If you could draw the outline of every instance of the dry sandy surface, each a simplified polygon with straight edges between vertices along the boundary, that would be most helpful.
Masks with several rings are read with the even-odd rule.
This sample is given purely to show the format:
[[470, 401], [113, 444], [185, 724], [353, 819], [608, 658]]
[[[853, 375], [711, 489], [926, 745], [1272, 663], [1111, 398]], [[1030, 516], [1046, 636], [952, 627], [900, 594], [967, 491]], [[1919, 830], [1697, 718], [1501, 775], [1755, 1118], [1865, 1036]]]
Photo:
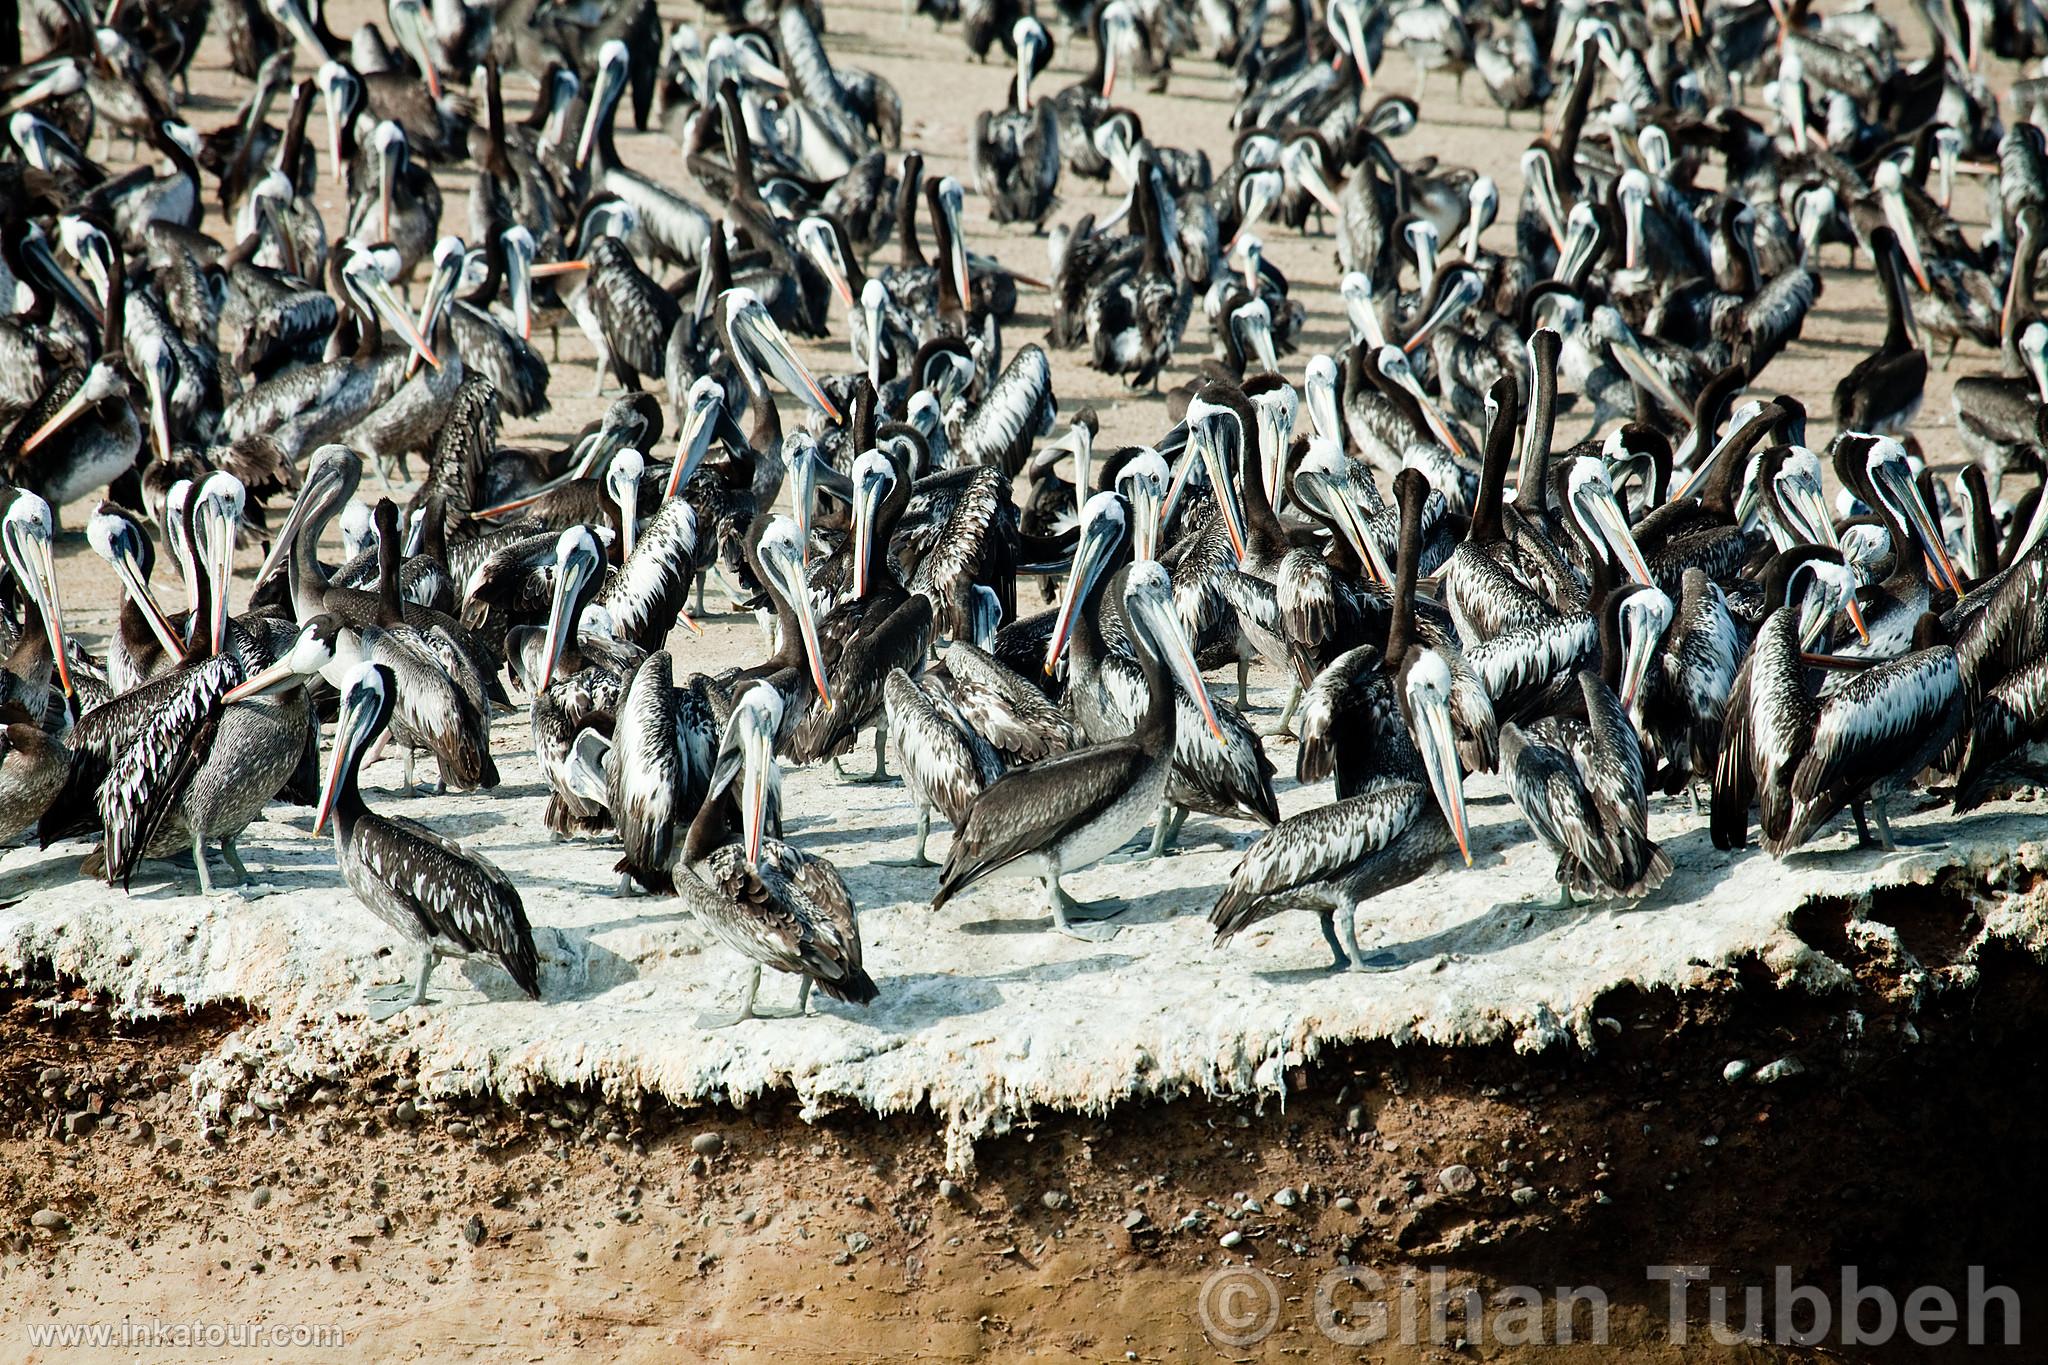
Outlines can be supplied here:
[[[733, 1004], [737, 965], [660, 900], [612, 898], [611, 849], [547, 840], [523, 714], [494, 728], [505, 784], [490, 797], [402, 798], [395, 763], [368, 774], [371, 803], [423, 819], [503, 865], [522, 888], [542, 955], [545, 1004], [528, 1005], [491, 969], [443, 966], [431, 1009], [377, 1025], [362, 1018], [362, 988], [400, 976], [387, 934], [347, 896], [306, 811], [277, 807], [244, 838], [253, 885], [199, 899], [186, 868], [147, 864], [128, 897], [76, 880], [77, 845], [0, 858], [0, 1170], [0, 1360], [94, 1356], [32, 1347], [15, 1323], [185, 1317], [340, 1324], [352, 1359], [544, 1359], [580, 1342], [629, 1359], [1037, 1355], [1089, 1359], [1325, 1358], [1337, 1348], [1313, 1326], [1315, 1279], [1346, 1260], [1399, 1276], [1449, 1264], [1454, 1284], [1602, 1284], [1616, 1301], [1612, 1332], [1634, 1358], [1725, 1357], [1725, 1347], [1670, 1346], [1643, 1265], [1703, 1262], [1753, 1276], [1914, 1245], [1923, 1275], [2020, 1250], [2014, 1219], [2041, 1191], [2004, 1131], [2040, 1078], [1997, 1059], [2038, 1056], [2041, 914], [2032, 806], [1998, 806], [1961, 825], [1909, 814], [1901, 832], [1937, 841], [1890, 857], [1851, 851], [1841, 830], [1789, 864], [1718, 854], [1681, 805], [1654, 816], [1680, 873], [1644, 905], [1553, 910], [1547, 868], [1494, 781], [1472, 781], [1476, 862], [1383, 899], [1363, 932], [1402, 965], [1370, 976], [1329, 977], [1313, 922], [1285, 916], [1214, 950], [1201, 919], [1251, 829], [1196, 818], [1172, 860], [1104, 865], [1070, 879], [1077, 896], [1126, 898], [1122, 934], [1097, 948], [1051, 936], [1030, 889], [997, 882], [932, 915], [933, 876], [874, 864], [908, 852], [912, 814], [899, 786], [846, 786], [827, 770], [789, 776], [791, 837], [838, 864], [858, 898], [877, 1004], [711, 1032], [697, 1018]], [[883, 5], [831, 5], [831, 53], [890, 78], [906, 98], [905, 140], [961, 179], [972, 113], [999, 102], [1007, 71], [967, 61], [957, 35]], [[1868, 273], [1846, 274], [1831, 248], [1825, 298], [1766, 381], [1825, 414], [1835, 379], [1882, 331]], [[1517, 155], [1537, 129], [1437, 84], [1401, 153], [1477, 165], [1518, 198]], [[1128, 91], [1155, 141], [1226, 150], [1233, 90], [1223, 72], [1187, 58], [1164, 94]], [[1274, 1336], [1236, 1350], [1205, 1333], [1199, 1290], [1216, 1268], [1248, 1262], [1273, 1275], [1286, 1305]], [[1096, 406], [1108, 441], [1156, 439], [1165, 405], [1054, 354], [1062, 407]], [[507, 439], [560, 439], [597, 415], [587, 343], [567, 331], [546, 417], [508, 424]], [[1266, 237], [1311, 312], [1310, 347], [1342, 340], [1328, 238]], [[112, 576], [76, 541], [63, 547], [67, 613], [88, 640], [110, 620]], [[714, 614], [704, 637], [675, 640], [681, 667], [711, 669], [759, 655], [752, 620]], [[1969, 1150], [1913, 1155], [1916, 1119], [1966, 1113], [1988, 1139]], [[969, 192], [974, 247], [1039, 272], [1044, 240], [991, 228]], [[195, 74], [194, 124], [225, 120], [235, 91], [212, 44]], [[1932, 376], [1920, 434], [1932, 457], [1953, 459], [1946, 374]], [[625, 158], [681, 179], [673, 144], [621, 131]], [[1292, 748], [1273, 745], [1288, 814], [1326, 799], [1291, 782]], [[1006, 350], [1043, 332], [1043, 298], [1027, 294]], [[444, 177], [446, 225], [466, 223], [467, 173]], [[1114, 206], [1067, 181], [1059, 220]], [[1044, 88], [1074, 80], [1085, 54], [1065, 43]], [[1446, 1358], [1426, 1340], [1374, 1349], [1378, 1359]], [[1791, 1058], [1769, 1086], [1721, 1074]], [[2007, 1105], [1980, 1105], [1988, 1075], [2020, 1089]], [[1254, 675], [1254, 709], [1271, 720], [1275, 680]], [[1966, 183], [1958, 207], [1976, 232], [1982, 196]], [[1405, 60], [1390, 55], [1386, 85], [1413, 90]], [[792, 983], [770, 979], [765, 1003], [786, 1008]], [[344, 34], [367, 10], [341, 5], [332, 22]], [[1207, 352], [1198, 314], [1182, 361]], [[1544, 1359], [1609, 1359], [1584, 1345]], [[843, 344], [811, 355], [843, 369]], [[1954, 373], [1992, 363], [1966, 349]]]

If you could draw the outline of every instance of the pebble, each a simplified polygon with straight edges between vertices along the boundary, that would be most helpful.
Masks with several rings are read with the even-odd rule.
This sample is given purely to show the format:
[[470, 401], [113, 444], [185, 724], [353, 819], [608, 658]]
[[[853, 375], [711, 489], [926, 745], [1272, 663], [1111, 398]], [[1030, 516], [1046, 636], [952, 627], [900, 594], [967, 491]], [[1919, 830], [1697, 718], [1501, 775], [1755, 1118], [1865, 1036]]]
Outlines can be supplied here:
[[1349, 1214], [1356, 1214], [1359, 1210], [1359, 1206], [1356, 1200], [1349, 1196], [1341, 1196], [1334, 1201], [1334, 1206], [1338, 1211]]
[[1283, 1208], [1294, 1208], [1300, 1201], [1299, 1192], [1291, 1187], [1283, 1187], [1272, 1196], [1272, 1202], [1276, 1205]]
[[701, 1155], [693, 1157], [686, 1167], [686, 1173], [692, 1176], [701, 1176], [705, 1174], [708, 1168], [705, 1158]]
[[1767, 1064], [1756, 1071], [1753, 1078], [1756, 1084], [1774, 1084], [1803, 1074], [1806, 1069], [1798, 1058], [1788, 1056]]
[[1044, 1207], [1050, 1210], [1058, 1210], [1066, 1208], [1070, 1202], [1069, 1196], [1063, 1191], [1057, 1190], [1047, 1190], [1041, 1196], [1041, 1202]]
[[962, 1192], [961, 1187], [949, 1179], [941, 1178], [937, 1185], [937, 1192], [940, 1198], [952, 1202], [956, 1202], [961, 1198]]
[[838, 1251], [829, 1259], [832, 1265], [842, 1267], [851, 1264], [852, 1256], [846, 1251]]
[[1128, 1231], [1136, 1231], [1144, 1227], [1149, 1220], [1147, 1214], [1141, 1209], [1130, 1209], [1123, 1219], [1123, 1227]]
[[66, 1073], [61, 1067], [45, 1067], [39, 1074], [39, 1084], [46, 1086], [62, 1086], [66, 1079]]
[[399, 1124], [409, 1126], [417, 1122], [419, 1116], [417, 1108], [413, 1101], [407, 1099], [399, 1102], [394, 1108], [392, 1114], [392, 1121]]
[[701, 1156], [711, 1156], [719, 1154], [725, 1146], [725, 1141], [721, 1133], [714, 1131], [706, 1131], [693, 1137], [691, 1141], [691, 1150]]
[[472, 1247], [480, 1245], [485, 1235], [485, 1226], [480, 1216], [476, 1214], [472, 1214], [465, 1223], [463, 1230], [463, 1237], [467, 1244]]
[[1446, 1192], [1456, 1195], [1464, 1195], [1470, 1193], [1477, 1188], [1478, 1178], [1468, 1165], [1455, 1164], [1445, 1168], [1439, 1173], [1438, 1182]]
[[129, 1131], [129, 1141], [138, 1146], [147, 1146], [153, 1141], [155, 1134], [152, 1123], [147, 1120], [139, 1120]]
[[1514, 1203], [1521, 1207], [1529, 1207], [1537, 1201], [1538, 1193], [1534, 1188], [1526, 1185], [1517, 1187], [1512, 1191], [1510, 1196]]
[[274, 1193], [269, 1186], [257, 1186], [251, 1193], [249, 1202], [252, 1210], [260, 1210], [264, 1208], [270, 1203]]
[[847, 1235], [846, 1240], [847, 1249], [854, 1254], [859, 1254], [868, 1250], [872, 1245], [871, 1237], [862, 1232], [856, 1231]]
[[80, 1110], [69, 1114], [64, 1121], [64, 1128], [67, 1135], [76, 1138], [89, 1137], [97, 1127], [97, 1117], [89, 1111]]
[[1723, 1070], [1722, 1075], [1724, 1082], [1732, 1084], [1740, 1082], [1752, 1072], [1752, 1066], [1747, 1060], [1737, 1059], [1727, 1063]]
[[1234, 1229], [1219, 1237], [1219, 1245], [1226, 1249], [1238, 1247], [1244, 1240], [1243, 1231]]
[[35, 1228], [50, 1232], [61, 1231], [69, 1226], [69, 1219], [61, 1212], [51, 1209], [46, 1208], [36, 1211], [31, 1217], [30, 1222]]

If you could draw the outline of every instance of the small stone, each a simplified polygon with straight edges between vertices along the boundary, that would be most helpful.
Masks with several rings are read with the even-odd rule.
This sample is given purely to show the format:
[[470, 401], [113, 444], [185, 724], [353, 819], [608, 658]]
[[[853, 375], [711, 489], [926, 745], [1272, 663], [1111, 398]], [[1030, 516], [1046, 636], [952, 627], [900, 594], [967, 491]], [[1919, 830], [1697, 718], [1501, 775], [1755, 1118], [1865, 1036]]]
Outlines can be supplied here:
[[252, 1210], [261, 1210], [269, 1204], [273, 1196], [273, 1192], [269, 1186], [259, 1186], [252, 1190], [250, 1197], [250, 1206]]
[[409, 1126], [417, 1122], [419, 1116], [417, 1107], [412, 1100], [408, 1099], [399, 1102], [392, 1111], [392, 1121], [403, 1126]]
[[1722, 1075], [1724, 1082], [1732, 1084], [1737, 1083], [1748, 1077], [1752, 1070], [1752, 1066], [1747, 1060], [1737, 1059], [1727, 1063], [1723, 1070]]
[[708, 1164], [702, 1155], [692, 1157], [686, 1168], [686, 1173], [694, 1177], [702, 1177], [708, 1169]]
[[1394, 1202], [1389, 1196], [1382, 1195], [1375, 1198], [1373, 1205], [1374, 1212], [1384, 1215], [1393, 1212]]
[[78, 1138], [89, 1137], [95, 1131], [98, 1121], [96, 1116], [89, 1111], [81, 1110], [69, 1114], [64, 1121], [64, 1128], [67, 1136]]
[[483, 1241], [485, 1234], [485, 1226], [479, 1214], [472, 1214], [465, 1223], [463, 1230], [463, 1236], [466, 1243], [472, 1247], [476, 1247]]
[[846, 1244], [849, 1251], [855, 1254], [859, 1254], [868, 1250], [872, 1245], [871, 1239], [864, 1233], [856, 1231], [847, 1235]]
[[1141, 1209], [1133, 1209], [1128, 1211], [1123, 1220], [1123, 1227], [1128, 1231], [1136, 1231], [1144, 1227], [1149, 1220], [1147, 1214]]
[[392, 1222], [388, 1215], [380, 1214], [373, 1219], [373, 1225], [377, 1233], [381, 1235], [388, 1235], [392, 1227]]
[[52, 1209], [45, 1208], [36, 1211], [31, 1217], [30, 1221], [33, 1227], [48, 1232], [59, 1232], [69, 1227], [69, 1219], [62, 1213]]
[[1788, 1056], [1769, 1063], [1758, 1069], [1754, 1074], [1753, 1081], [1758, 1084], [1773, 1084], [1802, 1075], [1807, 1070], [1798, 1058]]
[[1538, 1199], [1538, 1191], [1532, 1187], [1524, 1185], [1518, 1187], [1511, 1191], [1510, 1197], [1517, 1206], [1524, 1207], [1532, 1206]]
[[725, 1143], [722, 1134], [716, 1131], [707, 1131], [695, 1135], [691, 1141], [691, 1150], [699, 1155], [707, 1157], [717, 1155], [723, 1150]]
[[1445, 1168], [1439, 1173], [1438, 1182], [1445, 1191], [1454, 1195], [1466, 1195], [1477, 1189], [1478, 1181], [1477, 1177], [1470, 1167], [1463, 1164], [1455, 1164]]
[[1294, 1208], [1300, 1201], [1300, 1195], [1293, 1187], [1283, 1187], [1272, 1196], [1272, 1202], [1277, 1206], [1283, 1208]]
[[1219, 1239], [1219, 1245], [1226, 1249], [1234, 1248], [1242, 1244], [1244, 1239], [1243, 1231], [1234, 1229], [1223, 1234]]
[[140, 1120], [129, 1130], [128, 1141], [137, 1146], [148, 1146], [154, 1139], [155, 1133], [152, 1122], [146, 1120]]
[[1338, 1211], [1349, 1214], [1356, 1214], [1359, 1210], [1359, 1206], [1356, 1200], [1349, 1196], [1340, 1196], [1334, 1202], [1334, 1206]]
[[848, 1252], [842, 1250], [834, 1254], [830, 1259], [831, 1265], [843, 1267], [851, 1263], [852, 1257]]
[[937, 1192], [940, 1198], [952, 1202], [956, 1202], [961, 1198], [962, 1192], [961, 1187], [949, 1179], [941, 1178], [937, 1185]]
[[1242, 1201], [1240, 1213], [1260, 1213], [1264, 1211], [1263, 1206], [1258, 1200], [1247, 1198]]
[[1060, 1210], [1066, 1208], [1070, 1202], [1069, 1196], [1063, 1191], [1057, 1190], [1047, 1190], [1041, 1196], [1041, 1204], [1049, 1210]]
[[45, 1067], [39, 1074], [39, 1084], [46, 1086], [62, 1086], [66, 1079], [66, 1073], [61, 1067]]

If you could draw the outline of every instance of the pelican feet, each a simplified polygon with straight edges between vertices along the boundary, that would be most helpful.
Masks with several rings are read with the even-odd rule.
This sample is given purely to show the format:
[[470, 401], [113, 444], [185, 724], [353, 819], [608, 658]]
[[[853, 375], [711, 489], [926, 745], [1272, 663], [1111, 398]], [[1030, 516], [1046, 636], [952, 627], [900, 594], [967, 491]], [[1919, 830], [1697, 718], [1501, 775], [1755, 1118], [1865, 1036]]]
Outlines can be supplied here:
[[[918, 817], [916, 848], [912, 856], [900, 859], [875, 859], [879, 865], [902, 868], [931, 868], [941, 866], [928, 857], [926, 851], [931, 821], [930, 809], [920, 809]], [[806, 977], [806, 995], [809, 983]]]
[[364, 993], [367, 1017], [374, 1022], [380, 1022], [428, 1002], [428, 986], [439, 956], [429, 947], [422, 951], [419, 969], [411, 984], [401, 982], [367, 988]]
[[1119, 931], [1117, 926], [1102, 922], [1122, 913], [1126, 907], [1121, 903], [1090, 903], [1077, 901], [1063, 890], [1056, 878], [1048, 878], [1045, 883], [1055, 931], [1086, 942], [1103, 942], [1115, 937]]

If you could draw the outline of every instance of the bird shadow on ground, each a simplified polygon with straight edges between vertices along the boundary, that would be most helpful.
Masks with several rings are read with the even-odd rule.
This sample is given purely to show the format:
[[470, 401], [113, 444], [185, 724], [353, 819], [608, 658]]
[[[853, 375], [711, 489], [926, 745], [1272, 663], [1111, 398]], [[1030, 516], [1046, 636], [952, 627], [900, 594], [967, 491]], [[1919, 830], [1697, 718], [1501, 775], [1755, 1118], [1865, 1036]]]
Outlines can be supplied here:
[[35, 862], [11, 869], [0, 875], [0, 910], [13, 905], [39, 892], [73, 884], [78, 880], [78, 870], [81, 853], [75, 849], [60, 849], [53, 852], [47, 852]]
[[845, 1017], [887, 1033], [908, 1034], [942, 1020], [987, 1012], [1002, 1005], [1004, 998], [1002, 983], [1044, 985], [1121, 968], [1136, 961], [1130, 954], [1103, 952], [1061, 961], [1020, 965], [1009, 970], [975, 975], [922, 972], [876, 978], [882, 994], [876, 1006], [858, 1013], [848, 1008]]
[[[596, 926], [546, 926], [535, 933], [535, 946], [540, 959], [542, 999], [550, 1002], [588, 1000], [641, 976], [635, 962], [595, 941]], [[506, 975], [491, 965], [477, 964], [477, 975], [498, 983], [486, 990], [493, 1000], [523, 998]]]

